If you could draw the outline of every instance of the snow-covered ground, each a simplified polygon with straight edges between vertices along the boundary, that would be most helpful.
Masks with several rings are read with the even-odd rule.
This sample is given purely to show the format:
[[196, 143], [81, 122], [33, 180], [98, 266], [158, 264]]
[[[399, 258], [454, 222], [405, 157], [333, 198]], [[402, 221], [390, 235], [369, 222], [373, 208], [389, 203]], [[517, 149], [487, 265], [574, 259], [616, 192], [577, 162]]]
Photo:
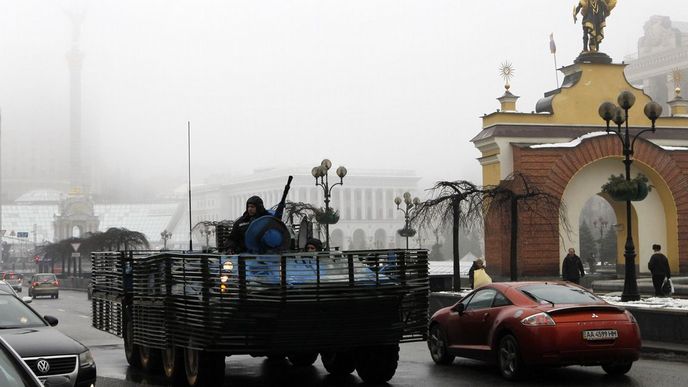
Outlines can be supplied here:
[[[602, 299], [611, 304], [622, 306], [626, 306], [641, 307], [659, 309], [669, 309], [688, 310], [688, 299], [680, 299], [668, 297], [652, 297], [644, 298], [638, 301], [622, 302], [620, 296], [600, 296]], [[438, 292], [441, 293], [445, 293], [455, 295], [462, 297], [468, 294], [471, 290], [465, 289], [458, 293], [454, 292]]]
[[610, 304], [622, 306], [629, 306], [651, 308], [688, 310], [688, 299], [679, 299], [668, 297], [651, 297], [642, 299], [638, 301], [621, 302], [621, 296], [599, 296]]

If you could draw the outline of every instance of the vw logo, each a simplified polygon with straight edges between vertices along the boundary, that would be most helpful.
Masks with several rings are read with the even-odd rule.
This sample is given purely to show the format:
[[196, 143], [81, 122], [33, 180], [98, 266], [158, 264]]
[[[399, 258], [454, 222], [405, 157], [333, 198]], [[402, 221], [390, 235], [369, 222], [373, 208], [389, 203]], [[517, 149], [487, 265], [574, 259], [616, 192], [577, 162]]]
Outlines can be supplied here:
[[50, 369], [50, 365], [49, 362], [43, 359], [39, 359], [36, 364], [37, 370], [43, 374], [44, 374], [48, 373]]

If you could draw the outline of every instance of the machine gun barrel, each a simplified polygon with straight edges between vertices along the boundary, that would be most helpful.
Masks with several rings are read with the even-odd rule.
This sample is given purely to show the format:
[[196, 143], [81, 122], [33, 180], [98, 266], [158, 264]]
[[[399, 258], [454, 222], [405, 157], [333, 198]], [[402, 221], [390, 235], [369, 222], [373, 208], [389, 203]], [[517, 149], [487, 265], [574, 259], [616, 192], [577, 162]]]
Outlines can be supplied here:
[[281, 219], [285, 207], [286, 201], [287, 196], [290, 188], [290, 185], [294, 177], [290, 175], [288, 178], [287, 184], [285, 185], [283, 193], [281, 200], [278, 205], [274, 216], [279, 219]]

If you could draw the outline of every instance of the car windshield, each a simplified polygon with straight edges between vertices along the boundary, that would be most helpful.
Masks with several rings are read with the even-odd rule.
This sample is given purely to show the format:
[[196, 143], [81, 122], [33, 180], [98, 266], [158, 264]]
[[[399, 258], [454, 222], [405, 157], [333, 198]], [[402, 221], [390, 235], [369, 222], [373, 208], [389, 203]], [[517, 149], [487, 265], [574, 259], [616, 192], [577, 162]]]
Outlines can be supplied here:
[[38, 274], [33, 277], [35, 282], [39, 282], [54, 281], [56, 278], [54, 274]]
[[17, 361], [12, 361], [13, 354], [0, 344], [0, 386], [16, 387], [33, 386], [36, 384], [30, 382], [29, 375], [22, 371], [20, 367], [17, 363]]
[[11, 286], [5, 282], [4, 281], [0, 281], [0, 292], [6, 292], [4, 293], [14, 294], [14, 292]]
[[559, 284], [539, 284], [535, 285], [527, 285], [518, 289], [535, 301], [542, 303], [563, 304], [591, 304], [598, 303], [602, 300], [584, 289], [571, 287]]
[[42, 319], [29, 307], [17, 298], [4, 293], [0, 293], [0, 330], [4, 329], [38, 327], [46, 326]]

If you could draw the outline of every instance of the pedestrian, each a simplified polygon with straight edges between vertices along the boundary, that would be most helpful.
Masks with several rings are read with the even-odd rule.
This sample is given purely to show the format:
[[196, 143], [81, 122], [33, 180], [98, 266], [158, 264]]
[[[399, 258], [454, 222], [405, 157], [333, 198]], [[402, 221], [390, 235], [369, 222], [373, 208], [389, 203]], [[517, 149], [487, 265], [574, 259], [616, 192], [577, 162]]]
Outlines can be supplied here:
[[322, 243], [319, 239], [315, 238], [309, 238], [307, 241], [305, 248], [306, 252], [317, 252], [322, 251]]
[[568, 254], [564, 258], [562, 266], [562, 277], [564, 281], [572, 282], [578, 284], [580, 283], [580, 278], [585, 276], [585, 273], [582, 261], [581, 261], [580, 257], [575, 254], [575, 248], [568, 248]]
[[665, 278], [670, 279], [671, 275], [668, 259], [661, 251], [661, 245], [657, 244], [652, 244], [653, 254], [648, 263], [648, 268], [652, 275], [652, 280], [655, 291], [655, 296], [665, 296], [666, 294], [662, 290], [662, 286], [664, 282]]
[[262, 199], [258, 196], [252, 196], [247, 200], [245, 213], [233, 223], [232, 229], [228, 238], [229, 239], [227, 248], [228, 252], [236, 254], [246, 252], [245, 235], [250, 223], [254, 220], [262, 216], [269, 214], [265, 208]]
[[486, 272], [484, 263], [482, 259], [478, 259], [474, 262], [477, 268], [474, 271], [473, 283], [475, 288], [478, 288], [492, 283], [492, 279]]
[[473, 261], [472, 265], [469, 270], [468, 274], [470, 287], [472, 289], [474, 289], [474, 270], [478, 268], [477, 261], [476, 259], [475, 261]]

